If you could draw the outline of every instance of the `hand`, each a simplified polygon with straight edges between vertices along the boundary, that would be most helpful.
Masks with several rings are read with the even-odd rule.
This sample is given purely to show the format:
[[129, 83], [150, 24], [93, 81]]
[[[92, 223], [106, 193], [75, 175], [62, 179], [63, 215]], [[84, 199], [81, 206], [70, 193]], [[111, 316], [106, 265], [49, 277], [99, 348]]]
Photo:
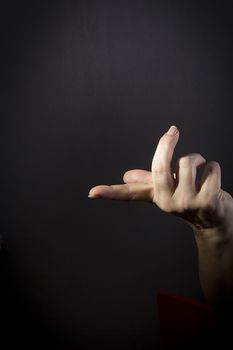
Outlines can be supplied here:
[[[136, 169], [127, 171], [123, 177], [124, 184], [112, 185], [101, 185], [91, 188], [89, 195], [90, 198], [98, 198], [126, 200], [148, 201], [154, 203], [163, 211], [177, 215], [186, 221], [193, 229], [202, 230], [222, 227], [227, 224], [227, 220], [232, 220], [233, 208], [233, 198], [229, 193], [221, 189], [221, 169], [219, 163], [212, 161], [207, 162], [202, 155], [195, 153], [188, 154], [177, 160], [175, 173], [171, 168], [171, 163], [174, 150], [179, 138], [179, 131], [175, 126], [171, 126], [169, 130], [160, 139], [158, 144], [152, 161], [151, 172], [146, 170]], [[203, 174], [199, 183], [196, 183], [196, 168], [204, 166]]]

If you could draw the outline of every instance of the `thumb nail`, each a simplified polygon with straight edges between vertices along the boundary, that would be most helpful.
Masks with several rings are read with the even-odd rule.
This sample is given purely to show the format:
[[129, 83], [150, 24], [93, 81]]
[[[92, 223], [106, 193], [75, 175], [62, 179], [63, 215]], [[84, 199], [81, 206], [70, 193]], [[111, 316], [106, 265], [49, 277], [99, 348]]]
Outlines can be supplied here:
[[176, 126], [172, 125], [167, 132], [167, 135], [172, 136], [173, 136], [178, 133], [178, 130]]

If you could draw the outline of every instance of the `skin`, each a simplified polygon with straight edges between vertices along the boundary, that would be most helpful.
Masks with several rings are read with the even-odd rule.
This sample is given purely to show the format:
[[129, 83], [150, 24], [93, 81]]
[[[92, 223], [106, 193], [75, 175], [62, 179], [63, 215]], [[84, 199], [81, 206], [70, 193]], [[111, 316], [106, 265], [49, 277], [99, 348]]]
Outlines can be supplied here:
[[[92, 188], [89, 193], [89, 198], [145, 201], [150, 202], [166, 212], [182, 218], [193, 230], [198, 250], [199, 275], [202, 288], [208, 302], [212, 304], [217, 310], [224, 313], [233, 308], [233, 210], [233, 197], [221, 188], [221, 169], [219, 163], [215, 161], [207, 161], [201, 154], [193, 153], [183, 156], [177, 160], [175, 173], [171, 168], [171, 163], [175, 147], [179, 139], [180, 133], [176, 126], [171, 126], [167, 132], [162, 135], [159, 141], [152, 160], [151, 171], [136, 169], [127, 171], [123, 177], [124, 184], [109, 185], [99, 185]], [[203, 174], [198, 184], [196, 180], [196, 171], [198, 167], [203, 167]]]

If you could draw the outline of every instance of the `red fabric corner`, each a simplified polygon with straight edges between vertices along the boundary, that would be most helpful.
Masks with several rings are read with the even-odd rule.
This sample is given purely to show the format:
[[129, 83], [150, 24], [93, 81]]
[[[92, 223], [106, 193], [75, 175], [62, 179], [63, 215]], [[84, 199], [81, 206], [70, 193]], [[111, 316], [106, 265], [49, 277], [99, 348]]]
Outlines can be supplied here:
[[157, 294], [158, 309], [160, 325], [160, 331], [162, 344], [166, 347], [173, 348], [176, 346], [185, 345], [188, 347], [193, 343], [197, 343], [198, 339], [208, 335], [209, 331], [214, 327], [216, 320], [216, 316], [214, 311], [211, 306], [188, 297], [183, 297], [170, 292], [159, 290]]

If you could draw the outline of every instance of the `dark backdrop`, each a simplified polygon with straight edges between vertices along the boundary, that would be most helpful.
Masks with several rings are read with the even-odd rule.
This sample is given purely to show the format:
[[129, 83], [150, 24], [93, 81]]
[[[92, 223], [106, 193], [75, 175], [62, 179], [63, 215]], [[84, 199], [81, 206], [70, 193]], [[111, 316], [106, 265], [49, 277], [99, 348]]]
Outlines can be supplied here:
[[28, 349], [39, 349], [46, 344], [66, 349], [93, 349], [97, 347], [109, 349], [155, 349], [159, 342], [159, 325], [155, 293], [160, 289], [203, 300], [198, 278], [196, 249], [192, 231], [180, 220], [147, 203], [138, 203], [91, 200], [87, 198], [90, 187], [97, 184], [121, 183], [124, 171], [133, 168], [150, 168], [152, 157], [159, 138], [171, 124], [177, 125], [181, 134], [174, 158], [192, 152], [201, 153], [206, 159], [219, 161], [222, 169], [222, 187], [232, 193], [232, 129], [232, 15], [229, 2], [217, 1], [59, 1], [31, 1], [5, 2], [1, 9], [2, 27], [1, 55], [3, 59], [1, 118], [1, 232], [3, 239], [3, 248], [0, 255], [1, 285], [1, 345], [23, 344]]

